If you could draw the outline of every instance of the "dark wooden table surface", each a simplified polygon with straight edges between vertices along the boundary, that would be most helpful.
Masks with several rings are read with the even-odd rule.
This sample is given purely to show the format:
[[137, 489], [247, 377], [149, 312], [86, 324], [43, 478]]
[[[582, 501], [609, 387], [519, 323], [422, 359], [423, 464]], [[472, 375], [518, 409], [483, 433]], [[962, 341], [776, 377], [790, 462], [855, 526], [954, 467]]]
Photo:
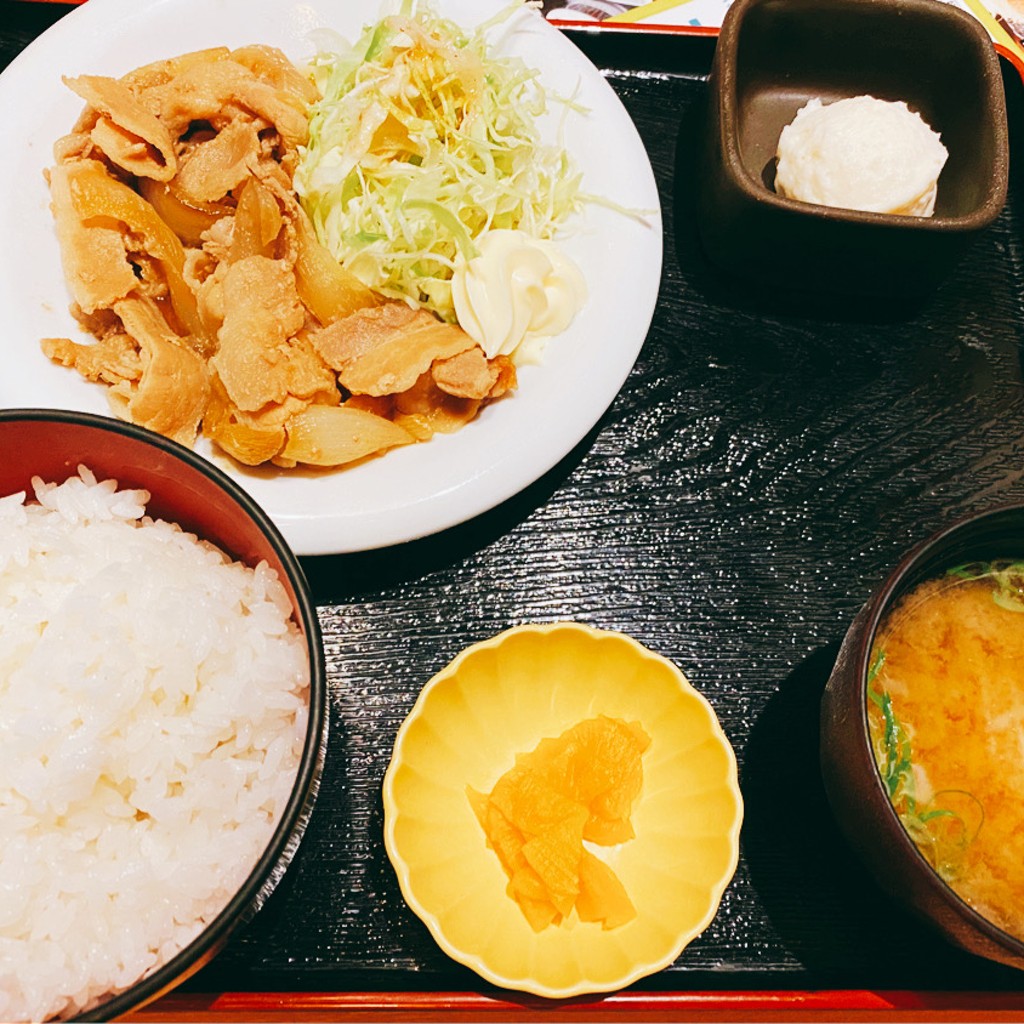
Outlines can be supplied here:
[[[1001, 217], [941, 289], [916, 304], [763, 290], [731, 279], [707, 265], [696, 236], [692, 203], [696, 148], [713, 39], [670, 39], [649, 34], [572, 34], [624, 100], [648, 148], [665, 210], [665, 258], [659, 305], [636, 367], [606, 415], [570, 456], [520, 496], [459, 528], [396, 549], [303, 560], [323, 621], [331, 693], [331, 740], [321, 795], [298, 857], [268, 904], [214, 961], [174, 993], [136, 1015], [141, 1020], [516, 1017], [553, 1011], [488, 988], [442, 953], [403, 901], [383, 848], [380, 786], [396, 730], [422, 685], [464, 647], [520, 622], [571, 619], [625, 631], [679, 664], [714, 706], [738, 754], [746, 812], [739, 869], [711, 926], [670, 968], [616, 996], [559, 1007], [558, 1018], [723, 1019], [892, 1018], [1024, 1019], [1024, 977], [949, 947], [881, 895], [847, 851], [830, 816], [818, 772], [818, 704], [839, 643], [855, 612], [905, 548], [961, 514], [1024, 498], [1024, 262], [1019, 77], [1006, 69], [1014, 157], [1010, 199]], [[0, 0], [0, 58], [3, 64], [69, 9], [60, 4]]]

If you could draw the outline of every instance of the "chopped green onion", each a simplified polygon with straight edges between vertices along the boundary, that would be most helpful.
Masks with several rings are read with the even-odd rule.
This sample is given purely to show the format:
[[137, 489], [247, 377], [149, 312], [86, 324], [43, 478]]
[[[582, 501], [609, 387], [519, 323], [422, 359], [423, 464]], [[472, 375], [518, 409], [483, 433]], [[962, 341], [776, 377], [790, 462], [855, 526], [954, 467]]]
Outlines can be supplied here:
[[1024, 612], [1024, 561], [997, 560], [990, 562], [972, 562], [957, 566], [947, 571], [947, 575], [968, 581], [990, 578], [994, 581], [993, 601], [1000, 607], [1013, 612]]
[[[882, 715], [881, 737], [872, 729], [874, 755], [888, 796], [905, 829], [921, 851], [946, 881], [955, 878], [960, 869], [964, 853], [979, 831], [984, 818], [983, 807], [972, 794], [962, 791], [944, 791], [935, 794], [927, 804], [919, 805], [917, 799], [910, 735], [896, 715], [890, 694], [873, 686], [885, 662], [885, 653], [881, 649], [873, 659], [869, 670], [867, 697]], [[954, 793], [961, 798], [959, 809], [940, 805], [940, 797], [946, 804]], [[968, 827], [967, 820], [970, 815], [978, 820], [974, 829]]]

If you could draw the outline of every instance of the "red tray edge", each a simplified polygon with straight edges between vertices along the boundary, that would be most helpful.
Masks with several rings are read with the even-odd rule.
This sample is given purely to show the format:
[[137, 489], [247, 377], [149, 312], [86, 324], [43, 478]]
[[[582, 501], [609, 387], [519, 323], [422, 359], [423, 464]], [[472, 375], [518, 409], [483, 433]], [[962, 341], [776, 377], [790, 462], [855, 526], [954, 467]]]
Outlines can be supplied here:
[[[559, 20], [556, 27], [573, 30], [610, 32], [636, 32], [698, 36], [718, 36], [719, 30], [712, 26], [666, 25], [640, 25], [635, 23], [611, 24], [603, 23], [597, 29], [593, 21]], [[999, 54], [1010, 62], [1024, 81], [1024, 62], [1014, 51], [996, 41], [993, 46]], [[19, 2], [81, 4], [86, 0], [20, 0]]]
[[124, 1019], [141, 1024], [170, 1021], [318, 1021], [343, 1019], [347, 1021], [476, 1020], [493, 1021], [526, 1020], [594, 1021], [611, 1020], [663, 1021], [786, 1021], [833, 1020], [1024, 1021], [1024, 992], [940, 992], [841, 990], [770, 990], [742, 992], [624, 992], [597, 999], [573, 1000], [555, 1004], [543, 1000], [490, 997], [474, 993], [446, 992], [380, 993], [276, 992], [204, 994], [171, 993]]

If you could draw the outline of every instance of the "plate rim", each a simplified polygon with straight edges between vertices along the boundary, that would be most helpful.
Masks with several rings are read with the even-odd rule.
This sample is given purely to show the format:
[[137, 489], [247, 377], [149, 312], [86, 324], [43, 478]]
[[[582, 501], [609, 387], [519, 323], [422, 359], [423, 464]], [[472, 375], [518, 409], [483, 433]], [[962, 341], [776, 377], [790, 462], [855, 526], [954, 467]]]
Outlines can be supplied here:
[[[509, 48], [539, 70], [543, 82], [570, 53], [572, 73], [602, 100], [597, 113], [608, 118], [618, 142], [620, 173], [635, 176], [635, 194], [647, 225], [640, 236], [625, 227], [609, 229], [602, 213], [592, 213], [599, 239], [609, 245], [622, 231], [626, 240], [639, 239], [632, 257], [645, 263], [645, 280], [624, 267], [622, 293], [611, 298], [590, 292], [591, 325], [626, 302], [631, 308], [629, 336], [609, 339], [596, 371], [585, 367], [580, 372], [595, 378], [595, 394], [583, 402], [568, 394], [565, 410], [553, 410], [547, 400], [538, 408], [543, 417], [550, 409], [552, 424], [545, 433], [530, 434], [527, 452], [514, 450], [528, 410], [504, 416], [508, 428], [489, 427], [485, 439], [479, 418], [458, 434], [437, 436], [429, 442], [409, 446], [419, 457], [412, 461], [401, 448], [376, 461], [395, 469], [376, 473], [363, 466], [291, 476], [248, 471], [200, 443], [196, 450], [225, 470], [265, 508], [299, 555], [332, 555], [379, 549], [427, 537], [475, 518], [519, 494], [552, 469], [587, 437], [616, 399], [641, 354], [659, 299], [664, 253], [661, 201], [649, 156], [636, 127], [620, 98], [585, 54], [537, 12], [524, 8], [524, 31], [544, 41], [537, 61], [513, 43]], [[0, 102], [45, 73], [54, 84], [38, 99], [49, 109], [63, 97], [60, 75], [88, 65], [90, 52], [102, 70], [106, 44], [91, 43], [103, 27], [129, 9], [142, 25], [194, 6], [196, 0], [156, 0], [142, 12], [129, 0], [92, 0], [75, 8], [30, 43], [0, 75]], [[75, 372], [62, 367], [36, 366], [0, 388], [3, 406], [48, 406], [110, 415], [101, 386], [77, 378], [52, 393], [49, 384]], [[529, 400], [529, 387], [539, 393], [545, 371], [569, 382], [565, 365], [556, 368], [558, 339], [552, 339], [548, 357], [540, 367], [524, 367], [518, 393], [507, 400], [522, 406]], [[12, 283], [8, 287], [22, 309], [12, 326], [26, 334], [26, 359], [31, 359], [39, 332], [31, 326], [40, 314]], [[311, 9], [320, 19], [329, 8], [326, 0], [255, 0], [264, 11], [283, 15]], [[427, 476], [467, 455], [464, 470], [449, 471], [442, 488], [431, 490]], [[59, 265], [52, 276], [63, 289], [58, 297], [47, 278], [49, 304], [59, 306], [68, 299]], [[48, 219], [25, 243], [52, 245], [53, 225]], [[432, 0], [432, 6], [444, 17], [467, 6], [465, 0]], [[396, 474], [418, 481], [416, 493], [399, 495]], [[354, 0], [359, 5], [346, 18], [370, 16], [376, 0]], [[14, 199], [0, 200], [0, 223], [12, 225]], [[586, 210], [582, 224], [574, 217], [566, 243], [587, 232]], [[345, 496], [358, 489], [369, 498], [365, 513]], [[479, 18], [504, 6], [501, 0], [481, 0]], [[387, 502], [375, 502], [380, 479], [394, 492]], [[191, 44], [181, 41], [163, 47], [168, 54], [182, 52]], [[586, 184], [594, 162], [577, 159]], [[137, 28], [119, 30], [114, 37], [123, 43]], [[281, 29], [281, 39], [262, 41], [285, 46], [290, 29]], [[482, 410], [493, 418], [502, 408], [499, 401]], [[457, 438], [470, 430], [481, 437], [459, 444]], [[531, 421], [536, 417], [538, 400], [528, 407]], [[323, 487], [323, 476], [343, 481]], [[492, 438], [505, 441], [484, 453]], [[30, 401], [18, 396], [17, 390], [31, 391]], [[223, 0], [229, 8], [239, 0]]]

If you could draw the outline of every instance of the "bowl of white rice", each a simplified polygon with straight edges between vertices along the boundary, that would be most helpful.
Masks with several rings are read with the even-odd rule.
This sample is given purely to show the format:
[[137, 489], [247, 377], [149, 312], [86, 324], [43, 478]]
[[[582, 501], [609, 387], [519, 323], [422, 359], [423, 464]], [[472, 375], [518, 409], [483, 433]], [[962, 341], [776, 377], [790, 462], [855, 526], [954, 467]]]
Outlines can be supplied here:
[[0, 1021], [109, 1020], [142, 1006], [194, 973], [263, 905], [291, 862], [311, 814], [326, 746], [326, 682], [318, 618], [299, 562], [264, 511], [219, 469], [193, 452], [146, 430], [108, 418], [53, 410], [0, 410]]

